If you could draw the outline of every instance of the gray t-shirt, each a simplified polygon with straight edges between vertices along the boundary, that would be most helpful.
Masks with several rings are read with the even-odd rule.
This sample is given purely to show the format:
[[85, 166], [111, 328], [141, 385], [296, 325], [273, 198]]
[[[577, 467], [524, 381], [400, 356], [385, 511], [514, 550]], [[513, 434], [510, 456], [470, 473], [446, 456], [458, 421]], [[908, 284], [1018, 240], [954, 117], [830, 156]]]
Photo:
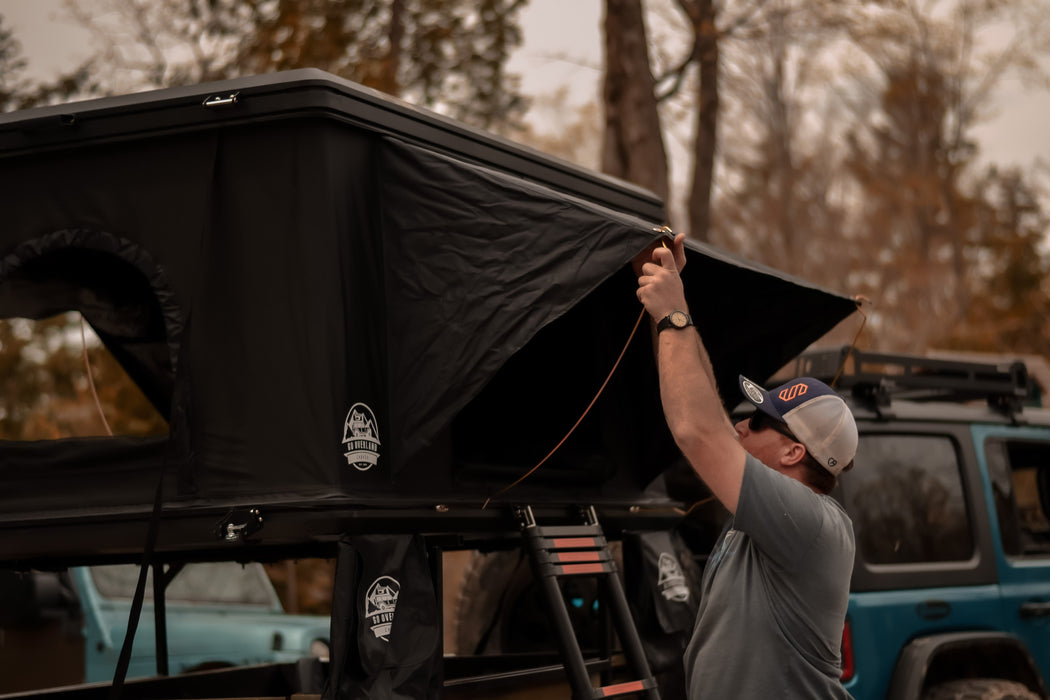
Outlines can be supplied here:
[[852, 523], [835, 499], [815, 493], [804, 484], [770, 469], [748, 454], [736, 515], [730, 518], [705, 567], [698, 616], [685, 658], [690, 699], [806, 698], [850, 698], [840, 682], [840, 650], [855, 549]]

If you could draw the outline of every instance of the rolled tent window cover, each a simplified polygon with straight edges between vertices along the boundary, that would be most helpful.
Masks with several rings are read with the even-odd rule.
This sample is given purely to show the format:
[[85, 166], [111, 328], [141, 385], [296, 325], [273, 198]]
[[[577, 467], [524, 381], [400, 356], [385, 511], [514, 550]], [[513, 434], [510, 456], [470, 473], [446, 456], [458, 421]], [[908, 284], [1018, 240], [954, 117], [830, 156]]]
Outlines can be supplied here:
[[[59, 304], [80, 311], [171, 425], [164, 440], [82, 439], [0, 444], [0, 560], [43, 556], [32, 538], [3, 537], [3, 528], [61, 521], [79, 529], [72, 549], [134, 553], [142, 537], [109, 528], [96, 543], [83, 523], [118, 511], [133, 520], [149, 517], [158, 473], [165, 469], [164, 511], [187, 520], [166, 530], [172, 548], [209, 549], [214, 512], [238, 503], [288, 509], [287, 531], [273, 518], [255, 536], [261, 543], [309, 538], [294, 522], [303, 512], [440, 503], [477, 504], [548, 452], [588, 405], [625, 344], [640, 311], [630, 260], [656, 239], [663, 205], [646, 192], [373, 93], [320, 71], [298, 71], [0, 115], [0, 257], [0, 312], [7, 317], [38, 313], [55, 289], [73, 290]], [[699, 244], [690, 244], [685, 274], [693, 316], [702, 330], [721, 386], [732, 390], [737, 374], [765, 378], [854, 310], [850, 300]], [[542, 501], [635, 503], [645, 485], [678, 458], [662, 420], [648, 330], [643, 325], [595, 408], [553, 461], [515, 494]], [[23, 253], [44, 240], [65, 259], [46, 278], [26, 279]], [[376, 458], [349, 464], [344, 443], [352, 419]], [[88, 268], [136, 271], [105, 277], [105, 296], [76, 276]], [[237, 101], [218, 111], [201, 106], [210, 95], [238, 93]], [[74, 112], [75, 127], [62, 126], [62, 115]], [[71, 231], [83, 239], [56, 246]]]

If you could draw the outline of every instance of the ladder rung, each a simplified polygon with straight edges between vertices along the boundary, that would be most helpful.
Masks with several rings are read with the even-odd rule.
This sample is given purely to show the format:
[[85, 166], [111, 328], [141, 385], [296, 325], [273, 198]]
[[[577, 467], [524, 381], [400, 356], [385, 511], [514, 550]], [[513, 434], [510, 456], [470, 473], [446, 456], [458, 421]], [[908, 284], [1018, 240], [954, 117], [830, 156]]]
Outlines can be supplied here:
[[594, 574], [613, 574], [618, 570], [608, 550], [600, 550], [550, 551], [540, 550], [533, 551], [534, 560], [539, 567], [542, 576], [560, 576]]
[[565, 537], [603, 537], [603, 533], [601, 527], [597, 525], [572, 525], [568, 526], [537, 526], [531, 529], [540, 537], [560, 538]]
[[584, 564], [548, 565], [552, 570], [552, 575], [559, 576], [597, 574], [612, 574], [615, 570], [611, 565], [600, 563], [586, 563]]
[[607, 550], [603, 549], [564, 551], [550, 551], [542, 549], [533, 550], [533, 555], [539, 563], [573, 563], [597, 561], [613, 561], [611, 553]]
[[655, 687], [655, 684], [649, 680], [637, 680], [618, 684], [596, 688], [594, 695], [595, 698], [604, 698], [636, 693], [644, 691]]
[[596, 550], [582, 551], [553, 552], [549, 555], [552, 562], [557, 563], [592, 562], [600, 561], [604, 558], [601, 552]]
[[543, 538], [545, 543], [549, 542], [551, 544], [546, 548], [559, 549], [601, 548], [605, 546], [605, 542], [604, 538], [592, 537], [579, 537], [575, 538]]

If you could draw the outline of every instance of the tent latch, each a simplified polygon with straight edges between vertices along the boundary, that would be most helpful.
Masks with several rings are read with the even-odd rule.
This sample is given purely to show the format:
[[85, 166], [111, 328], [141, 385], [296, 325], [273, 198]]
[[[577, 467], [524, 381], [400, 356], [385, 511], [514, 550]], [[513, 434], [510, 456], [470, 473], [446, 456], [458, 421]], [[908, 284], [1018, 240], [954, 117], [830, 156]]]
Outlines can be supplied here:
[[216, 529], [218, 537], [228, 542], [243, 542], [247, 538], [262, 529], [263, 523], [263, 518], [259, 509], [254, 508], [250, 509], [234, 510], [227, 513]]

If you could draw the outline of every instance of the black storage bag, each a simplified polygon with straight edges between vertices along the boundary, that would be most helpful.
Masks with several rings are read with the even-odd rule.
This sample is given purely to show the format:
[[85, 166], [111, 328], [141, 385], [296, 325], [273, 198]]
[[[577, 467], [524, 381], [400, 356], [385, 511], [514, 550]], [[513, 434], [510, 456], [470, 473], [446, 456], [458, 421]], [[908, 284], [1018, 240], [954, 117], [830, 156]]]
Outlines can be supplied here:
[[692, 633], [699, 603], [701, 573], [682, 537], [674, 531], [624, 533], [623, 552], [625, 590], [650, 667], [659, 684], [661, 696], [665, 700], [685, 697], [684, 652]]
[[333, 593], [330, 672], [322, 700], [414, 700], [439, 697], [442, 683], [439, 609], [422, 539], [413, 535], [345, 536], [340, 540]]

